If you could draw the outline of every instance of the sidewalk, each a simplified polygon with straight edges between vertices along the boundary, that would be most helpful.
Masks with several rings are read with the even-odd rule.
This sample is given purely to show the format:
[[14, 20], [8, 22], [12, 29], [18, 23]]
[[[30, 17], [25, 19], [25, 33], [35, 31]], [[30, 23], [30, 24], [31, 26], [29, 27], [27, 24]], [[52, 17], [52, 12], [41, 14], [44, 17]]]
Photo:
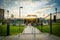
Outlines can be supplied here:
[[60, 37], [54, 36], [55, 35], [50, 35], [47, 33], [42, 33], [36, 28], [32, 26], [26, 26], [26, 27], [21, 35], [19, 34], [20, 35], [8, 36], [4, 37], [0, 37], [0, 40], [60, 40]]

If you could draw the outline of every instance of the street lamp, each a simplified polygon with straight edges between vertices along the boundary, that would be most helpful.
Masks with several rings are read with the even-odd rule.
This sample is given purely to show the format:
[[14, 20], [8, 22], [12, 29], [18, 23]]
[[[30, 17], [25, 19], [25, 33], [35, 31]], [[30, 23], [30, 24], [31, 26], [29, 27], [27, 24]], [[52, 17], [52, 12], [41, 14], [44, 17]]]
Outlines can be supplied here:
[[50, 34], [52, 34], [52, 13], [50, 13]]
[[54, 19], [53, 19], [55, 23], [56, 21], [56, 14], [54, 14]]
[[[21, 8], [22, 8], [24, 7], [19, 7], [19, 18], [21, 18]], [[20, 22], [19, 24], [19, 33], [20, 31]], [[20, 36], [20, 35], [19, 34], [19, 36]]]
[[57, 12], [57, 8], [55, 8], [54, 20], [54, 22], [56, 22]]
[[56, 22], [57, 12], [57, 8], [55, 8], [54, 18], [54, 22]]
[[10, 32], [10, 27], [9, 29], [10, 26], [8, 16], [9, 18], [9, 10], [7, 10], [7, 15], [8, 13], [7, 20], [7, 36], [9, 36]]
[[22, 8], [24, 7], [19, 7], [19, 19], [21, 16], [21, 8]]
[[56, 7], [55, 10], [56, 13], [55, 13], [57, 16], [57, 9]]

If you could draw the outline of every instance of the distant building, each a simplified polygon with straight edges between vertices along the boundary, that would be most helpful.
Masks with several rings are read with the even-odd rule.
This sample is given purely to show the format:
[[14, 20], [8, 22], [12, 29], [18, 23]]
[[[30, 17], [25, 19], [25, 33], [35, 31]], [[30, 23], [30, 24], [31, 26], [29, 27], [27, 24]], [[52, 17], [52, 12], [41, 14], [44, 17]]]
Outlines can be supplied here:
[[17, 18], [13, 19], [9, 19], [10, 21], [10, 25], [19, 25], [20, 23], [20, 25], [24, 24], [24, 19], [20, 19]]
[[[54, 19], [54, 15], [56, 15], [56, 18], [57, 20], [60, 19], [60, 12], [57, 12], [57, 14], [54, 13], [56, 12], [52, 13], [52, 21]], [[45, 18], [46, 20], [50, 20], [50, 14], [48, 14]]]
[[24, 19], [24, 23], [36, 23], [37, 21], [37, 15], [27, 15]]
[[0, 21], [1, 23], [4, 19], [4, 9], [0, 9]]

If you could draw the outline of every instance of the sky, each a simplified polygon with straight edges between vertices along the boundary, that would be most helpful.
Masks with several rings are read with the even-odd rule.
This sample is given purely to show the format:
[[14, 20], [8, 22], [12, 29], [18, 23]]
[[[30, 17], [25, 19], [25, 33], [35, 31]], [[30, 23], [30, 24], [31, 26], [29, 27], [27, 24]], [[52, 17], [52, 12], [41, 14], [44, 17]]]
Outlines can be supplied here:
[[44, 17], [51, 13], [55, 12], [55, 8], [59, 9], [57, 10], [60, 11], [60, 0], [0, 0], [0, 8], [5, 9], [5, 17], [7, 17], [8, 13], [7, 15], [7, 10], [9, 10], [9, 16], [10, 18], [12, 13], [13, 14], [15, 18], [19, 18], [19, 7], [24, 7], [20, 9], [21, 17], [23, 18], [27, 16], [28, 15], [37, 15], [39, 17]]

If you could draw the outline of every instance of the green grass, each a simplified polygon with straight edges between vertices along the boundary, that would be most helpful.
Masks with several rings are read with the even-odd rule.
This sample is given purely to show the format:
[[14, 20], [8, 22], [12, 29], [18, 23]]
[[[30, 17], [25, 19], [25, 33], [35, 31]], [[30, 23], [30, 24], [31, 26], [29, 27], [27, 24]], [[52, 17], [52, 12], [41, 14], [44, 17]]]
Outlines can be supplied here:
[[6, 33], [6, 25], [4, 24], [5, 25], [0, 25], [0, 36], [4, 35], [5, 37]]
[[[18, 34], [23, 32], [24, 28], [24, 26], [19, 26], [21, 27], [17, 26], [10, 26], [10, 35]], [[20, 31], [19, 29], [20, 27]]]
[[[19, 26], [21, 27], [17, 26], [14, 26], [10, 25], [10, 35], [14, 35], [22, 33], [25, 27], [23, 26]], [[4, 25], [0, 25], [0, 36], [5, 36], [7, 32], [7, 28], [6, 30], [7, 26], [5, 23]], [[20, 27], [20, 32], [19, 30]]]
[[[48, 34], [49, 30], [49, 26], [43, 26], [42, 29], [43, 32], [47, 32]], [[37, 26], [37, 27], [41, 32], [41, 26]]]
[[[60, 36], [60, 23], [56, 23], [52, 25], [52, 31], [53, 33], [51, 34], [58, 36]], [[50, 32], [50, 26], [48, 24], [47, 26], [43, 26], [43, 32], [48, 33]], [[41, 32], [41, 26], [37, 26], [37, 27]]]
[[60, 23], [55, 23], [57, 24], [53, 24], [52, 29], [54, 35], [60, 36]]

